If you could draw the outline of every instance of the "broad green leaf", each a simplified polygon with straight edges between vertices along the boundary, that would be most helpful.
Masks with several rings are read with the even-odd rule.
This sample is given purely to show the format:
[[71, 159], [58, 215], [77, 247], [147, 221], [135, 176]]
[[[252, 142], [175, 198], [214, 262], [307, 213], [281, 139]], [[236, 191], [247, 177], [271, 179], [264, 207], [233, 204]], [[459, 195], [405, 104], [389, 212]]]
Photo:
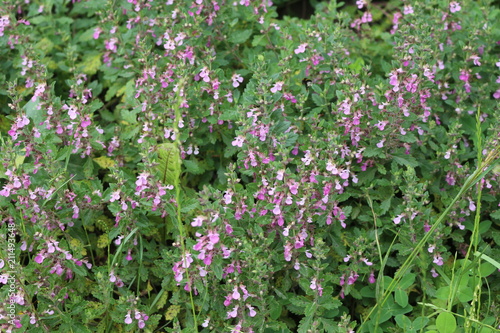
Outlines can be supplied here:
[[424, 328], [427, 324], [429, 322], [429, 318], [425, 317], [419, 317], [414, 320], [412, 325], [415, 330], [420, 330]]
[[408, 295], [405, 290], [401, 289], [402, 288], [399, 288], [395, 289], [395, 302], [404, 308], [405, 307], [408, 305]]
[[252, 46], [254, 47], [259, 46], [266, 46], [267, 44], [267, 39], [265, 35], [255, 35], [253, 38], [252, 42]]
[[252, 32], [252, 30], [251, 29], [248, 29], [244, 30], [240, 30], [235, 32], [229, 37], [228, 41], [234, 44], [241, 44], [245, 42], [251, 36]]
[[442, 333], [451, 333], [455, 332], [457, 326], [456, 321], [456, 320], [453, 314], [446, 312], [441, 312], [436, 319], [436, 326], [439, 332]]
[[460, 302], [468, 302], [472, 300], [473, 298], [473, 292], [472, 288], [468, 287], [460, 287], [457, 292], [457, 295]]
[[280, 316], [282, 312], [282, 306], [277, 302], [273, 300], [271, 300], [269, 304], [270, 318], [274, 320], [277, 320]]
[[403, 289], [407, 289], [408, 288], [414, 283], [416, 275], [412, 273], [408, 274], [406, 274], [401, 280], [399, 283], [399, 287]]
[[397, 324], [400, 328], [405, 329], [406, 332], [408, 332], [412, 324], [410, 319], [407, 316], [403, 315], [400, 314], [400, 315], [395, 316], [395, 320]]

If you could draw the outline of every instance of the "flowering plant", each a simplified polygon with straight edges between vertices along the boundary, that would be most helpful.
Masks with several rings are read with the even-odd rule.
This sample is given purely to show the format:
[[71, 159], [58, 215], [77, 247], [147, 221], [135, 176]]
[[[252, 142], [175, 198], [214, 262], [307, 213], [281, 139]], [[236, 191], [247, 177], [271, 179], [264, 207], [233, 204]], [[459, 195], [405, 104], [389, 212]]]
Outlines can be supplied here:
[[457, 326], [467, 331], [490, 332], [499, 327], [499, 251], [494, 245], [500, 244], [499, 173], [494, 169], [499, 157], [500, 39], [499, 12], [486, 1], [390, 1], [383, 7], [365, 0], [343, 7], [335, 1], [317, 3], [313, 16], [301, 19], [277, 14], [281, 4], [263, 0], [221, 1], [100, 1], [12, 1], [0, 9], [1, 103], [0, 227], [2, 231], [0, 293], [6, 304], [0, 311], [2, 330], [85, 332], [354, 332], [406, 331], [453, 332]]

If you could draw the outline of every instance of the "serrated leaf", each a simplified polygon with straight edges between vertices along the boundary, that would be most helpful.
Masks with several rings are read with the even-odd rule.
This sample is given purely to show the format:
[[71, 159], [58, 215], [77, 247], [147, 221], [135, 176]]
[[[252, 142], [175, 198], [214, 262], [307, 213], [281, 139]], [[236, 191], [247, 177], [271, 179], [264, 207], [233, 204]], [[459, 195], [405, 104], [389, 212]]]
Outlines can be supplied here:
[[312, 317], [305, 317], [303, 318], [302, 318], [299, 324], [297, 331], [299, 333], [307, 333], [311, 326], [312, 322]]
[[299, 137], [297, 133], [291, 132], [289, 133], [287, 133], [287, 135], [285, 143], [285, 147], [288, 147], [295, 146], [296, 142], [297, 142], [298, 138]]
[[390, 196], [389, 198], [383, 201], [380, 205], [380, 210], [379, 215], [384, 215], [390, 209], [391, 203], [392, 198]]
[[198, 175], [204, 173], [205, 171], [196, 159], [192, 159], [194, 160], [183, 160], [183, 164], [187, 172], [192, 173], [190, 174]]
[[85, 178], [89, 179], [92, 175], [94, 170], [94, 165], [91, 158], [86, 158], [85, 162], [83, 166], [83, 173], [85, 177]]
[[102, 54], [98, 52], [89, 52], [89, 53], [84, 54], [82, 62], [78, 65], [79, 70], [88, 75], [92, 75], [96, 73], [99, 68], [102, 64], [101, 57], [102, 59]]
[[408, 166], [413, 168], [418, 166], [419, 164], [416, 159], [408, 155], [403, 157], [404, 156], [393, 155], [392, 157], [395, 162], [400, 165]]
[[252, 41], [252, 45], [253, 47], [260, 46], [266, 46], [267, 44], [267, 39], [265, 35], [255, 35]]
[[252, 31], [251, 29], [247, 29], [245, 30], [240, 30], [235, 32], [229, 37], [228, 41], [234, 44], [241, 44], [248, 40], [252, 33]]
[[199, 202], [195, 199], [191, 199], [182, 203], [182, 205], [181, 212], [186, 213], [192, 211], [198, 207], [199, 206]]
[[325, 104], [325, 100], [320, 96], [316, 94], [312, 94], [311, 96], [314, 103], [318, 106], [323, 106]]
[[306, 308], [305, 312], [305, 316], [310, 317], [311, 317], [315, 314], [317, 307], [318, 306], [316, 302], [312, 302], [314, 303], [310, 303]]
[[54, 44], [51, 40], [45, 37], [44, 37], [35, 45], [35, 49], [40, 50], [41, 50], [46, 54], [52, 51]]
[[306, 298], [299, 296], [295, 296], [290, 298], [290, 302], [295, 305], [301, 307], [305, 308], [306, 307], [312, 302]]
[[101, 168], [106, 169], [114, 166], [115, 165], [115, 161], [110, 158], [106, 156], [101, 156], [97, 158], [94, 158], [93, 161], [97, 163]]

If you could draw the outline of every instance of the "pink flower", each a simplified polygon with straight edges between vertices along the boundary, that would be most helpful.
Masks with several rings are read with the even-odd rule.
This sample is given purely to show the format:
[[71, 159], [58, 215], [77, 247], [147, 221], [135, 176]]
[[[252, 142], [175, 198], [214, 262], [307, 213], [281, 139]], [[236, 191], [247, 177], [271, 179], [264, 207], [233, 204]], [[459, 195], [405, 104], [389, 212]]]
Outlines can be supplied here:
[[468, 59], [473, 61], [474, 65], [479, 66], [481, 65], [480, 59], [482, 59], [477, 55], [473, 55]]
[[493, 96], [495, 99], [499, 99], [500, 97], [500, 89], [498, 89], [493, 95]]
[[350, 276], [348, 278], [347, 284], [350, 285], [354, 284], [359, 276], [359, 275], [353, 272], [352, 272]]
[[455, 1], [452, 1], [450, 4], [450, 12], [453, 13], [457, 12], [461, 10], [461, 7], [459, 3]]
[[203, 216], [197, 216], [191, 223], [192, 226], [195, 227], [201, 227], [203, 223], [203, 222], [206, 218]]
[[200, 72], [199, 76], [203, 79], [204, 82], [210, 82], [209, 71], [207, 67], [203, 67], [201, 71]]
[[280, 81], [281, 82], [276, 82], [272, 88], [269, 90], [273, 93], [275, 93], [282, 90], [282, 85], [283, 87], [284, 82]]
[[102, 29], [100, 27], [96, 27], [94, 30], [93, 37], [94, 39], [98, 39], [100, 34], [102, 33]]
[[224, 200], [225, 204], [230, 204], [232, 203], [232, 199], [233, 193], [231, 190], [227, 190], [225, 194], [224, 195]]
[[365, 262], [365, 263], [367, 266], [371, 266], [374, 264], [371, 262], [367, 260], [369, 259], [363, 258], [362, 261]]
[[255, 308], [248, 304], [246, 305], [249, 310], [248, 316], [249, 315], [250, 317], [254, 317], [256, 315], [256, 311], [253, 309]]
[[232, 142], [232, 146], [242, 147], [245, 140], [245, 137], [240, 135], [236, 137]]
[[292, 254], [291, 253], [292, 245], [288, 242], [287, 242], [284, 247], [284, 257], [286, 261], [291, 261]]
[[239, 292], [238, 293], [238, 288], [236, 285], [233, 290], [233, 292], [231, 296], [232, 296], [232, 299], [240, 299], [241, 296]]
[[399, 86], [398, 88], [399, 83], [397, 73], [392, 73], [392, 76], [391, 74], [389, 84], [393, 86], [394, 86], [392, 90], [395, 92], [399, 91]]
[[414, 14], [412, 13], [414, 13], [413, 7], [410, 5], [405, 5], [403, 11], [404, 15]]
[[237, 311], [239, 306], [238, 305], [234, 307], [232, 311], [227, 313], [228, 317], [231, 318], [235, 318], [237, 315]]
[[214, 245], [219, 242], [219, 234], [217, 232], [213, 231], [209, 231], [208, 234], [209, 243], [213, 244]]
[[439, 254], [435, 254], [434, 257], [434, 258], [433, 262], [439, 266], [442, 266], [444, 263], [443, 259]]
[[393, 219], [393, 221], [396, 225], [397, 224], [401, 223], [402, 218], [404, 218], [404, 214], [401, 214], [397, 216]]
[[243, 81], [244, 80], [242, 76], [238, 74], [233, 74], [232, 78], [232, 84], [235, 88], [239, 86]]
[[317, 287], [316, 283], [316, 279], [314, 278], [313, 278], [310, 284], [310, 289], [315, 290]]
[[34, 260], [36, 262], [39, 264], [40, 264], [44, 261], [45, 257], [46, 256], [41, 255], [43, 254], [41, 253], [37, 255]]
[[306, 48], [309, 45], [306, 43], [302, 43], [304, 44], [300, 44], [297, 48], [297, 49], [294, 50], [295, 54], [297, 54], [304, 53]]

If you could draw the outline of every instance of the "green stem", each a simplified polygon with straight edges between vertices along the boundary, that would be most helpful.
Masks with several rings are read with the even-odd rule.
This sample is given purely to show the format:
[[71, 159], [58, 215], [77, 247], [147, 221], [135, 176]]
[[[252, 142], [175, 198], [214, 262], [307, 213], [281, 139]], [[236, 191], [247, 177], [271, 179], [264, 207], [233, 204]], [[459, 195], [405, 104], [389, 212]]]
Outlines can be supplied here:
[[[176, 206], [177, 224], [179, 232], [182, 254], [182, 261], [187, 260], [186, 256], [185, 233], [184, 226], [182, 222], [181, 213], [181, 199], [180, 176], [180, 166], [175, 168], [177, 174], [175, 175], [174, 180], [174, 184], [176, 200]], [[177, 93], [177, 102], [175, 106], [175, 118], [174, 127], [175, 139], [174, 143], [180, 155], [180, 150], [179, 148], [181, 144], [180, 140], [179, 129], [179, 123], [182, 117], [180, 109], [182, 101], [181, 93], [183, 88], [184, 82], [181, 80], [179, 83]], [[191, 286], [190, 285], [189, 290], [191, 307], [194, 323], [195, 332], [198, 332], [198, 328], [197, 317], [195, 308], [193, 295]], [[187, 263], [185, 263], [186, 269], [186, 275], [189, 284], [190, 282], [190, 277]], [[178, 161], [181, 162], [181, 158], [179, 155]]]

